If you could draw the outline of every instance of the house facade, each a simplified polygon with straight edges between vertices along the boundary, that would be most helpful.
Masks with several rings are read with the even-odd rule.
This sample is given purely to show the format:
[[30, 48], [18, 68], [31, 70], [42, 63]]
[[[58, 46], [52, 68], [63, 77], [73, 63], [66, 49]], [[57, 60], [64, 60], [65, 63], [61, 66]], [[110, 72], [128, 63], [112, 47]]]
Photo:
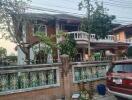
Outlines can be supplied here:
[[112, 35], [113, 33], [116, 37], [117, 41], [123, 42], [132, 43], [132, 24], [128, 25], [122, 25], [118, 27], [113, 29], [112, 31]]
[[[88, 33], [81, 31], [80, 28], [81, 18], [69, 15], [63, 14], [50, 15], [48, 14], [35, 14], [31, 13], [33, 14], [25, 14], [25, 16], [24, 16], [26, 20], [24, 21], [21, 27], [22, 32], [21, 33], [23, 34], [19, 34], [24, 41], [32, 46], [30, 49], [30, 59], [31, 61], [35, 59], [36, 60], [38, 60], [40, 58], [43, 60], [44, 56], [43, 53], [35, 53], [38, 52], [45, 46], [43, 44], [39, 43], [39, 39], [36, 37], [36, 33], [37, 31], [42, 32], [48, 36], [57, 35], [59, 31], [67, 32], [70, 36], [76, 40], [77, 46], [77, 53], [75, 57], [76, 59], [76, 61], [86, 61], [88, 58], [88, 37]], [[115, 35], [109, 35], [104, 39], [98, 39], [97, 41], [95, 34], [90, 34], [91, 53], [92, 54], [97, 53], [101, 51], [101, 53], [102, 57], [106, 57], [106, 55], [110, 56], [112, 54], [118, 54], [118, 51], [123, 51], [128, 47], [128, 43], [127, 43], [123, 41], [121, 42], [117, 40]], [[25, 56], [24, 54], [18, 46], [18, 65], [25, 64]], [[56, 59], [58, 63], [60, 60], [60, 55], [59, 50], [55, 49], [55, 56], [48, 58], [46, 59]], [[57, 43], [61, 41], [61, 38], [59, 38], [55, 37], [54, 39], [53, 37], [53, 41]], [[39, 63], [42, 63], [43, 61], [39, 61]], [[41, 58], [40, 56], [41, 54]], [[35, 48], [37, 49], [34, 49]]]

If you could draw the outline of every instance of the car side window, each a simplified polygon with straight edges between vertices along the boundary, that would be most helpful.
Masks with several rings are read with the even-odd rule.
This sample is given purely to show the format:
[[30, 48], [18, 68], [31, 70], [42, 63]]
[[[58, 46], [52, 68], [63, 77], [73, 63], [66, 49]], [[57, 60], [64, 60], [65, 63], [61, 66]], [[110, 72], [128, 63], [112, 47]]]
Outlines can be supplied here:
[[112, 72], [117, 73], [124, 72], [123, 67], [124, 66], [120, 64], [118, 65], [113, 65], [113, 67]]
[[132, 64], [125, 64], [124, 67], [124, 72], [132, 72]]

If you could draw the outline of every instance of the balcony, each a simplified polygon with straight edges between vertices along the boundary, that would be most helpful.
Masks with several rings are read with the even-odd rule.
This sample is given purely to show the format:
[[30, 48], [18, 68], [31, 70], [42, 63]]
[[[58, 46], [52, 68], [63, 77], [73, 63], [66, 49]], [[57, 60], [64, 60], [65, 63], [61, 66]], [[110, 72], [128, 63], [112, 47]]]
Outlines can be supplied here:
[[128, 43], [132, 44], [132, 38], [128, 38], [130, 39], [126, 39], [126, 43]]
[[87, 44], [88, 42], [88, 34], [86, 32], [80, 31], [73, 31], [75, 32], [71, 32], [67, 33], [71, 35], [70, 36], [76, 40], [77, 44]]
[[[88, 42], [88, 33], [81, 31], [76, 31], [72, 32], [68, 32], [77, 42], [77, 44], [87, 44]], [[90, 42], [103, 42], [107, 43], [105, 42], [109, 43], [116, 42], [115, 39], [114, 35], [106, 35], [108, 36], [104, 39], [96, 39], [96, 38], [95, 34], [91, 34], [90, 37]]]

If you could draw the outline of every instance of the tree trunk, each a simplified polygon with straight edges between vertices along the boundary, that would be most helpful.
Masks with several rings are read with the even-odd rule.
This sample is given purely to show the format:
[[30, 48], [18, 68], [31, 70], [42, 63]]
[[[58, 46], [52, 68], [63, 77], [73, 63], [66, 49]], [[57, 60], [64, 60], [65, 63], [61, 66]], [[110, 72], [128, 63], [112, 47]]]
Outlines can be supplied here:
[[87, 12], [88, 24], [88, 56], [90, 59], [91, 54], [90, 45], [90, 0], [87, 0]]
[[91, 54], [91, 50], [90, 47], [91, 49], [90, 44], [90, 33], [88, 36], [88, 56], [90, 59]]

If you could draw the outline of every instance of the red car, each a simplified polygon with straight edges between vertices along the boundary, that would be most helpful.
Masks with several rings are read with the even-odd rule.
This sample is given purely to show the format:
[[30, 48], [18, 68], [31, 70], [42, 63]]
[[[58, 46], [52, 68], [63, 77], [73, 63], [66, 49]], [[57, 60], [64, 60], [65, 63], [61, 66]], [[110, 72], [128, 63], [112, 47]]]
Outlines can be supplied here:
[[112, 63], [112, 64], [109, 69], [107, 73], [107, 83], [108, 91], [116, 96], [118, 100], [119, 99], [120, 100], [120, 98], [125, 98], [121, 100], [125, 100], [129, 99], [132, 100], [132, 59], [130, 59], [128, 60], [116, 61]]

